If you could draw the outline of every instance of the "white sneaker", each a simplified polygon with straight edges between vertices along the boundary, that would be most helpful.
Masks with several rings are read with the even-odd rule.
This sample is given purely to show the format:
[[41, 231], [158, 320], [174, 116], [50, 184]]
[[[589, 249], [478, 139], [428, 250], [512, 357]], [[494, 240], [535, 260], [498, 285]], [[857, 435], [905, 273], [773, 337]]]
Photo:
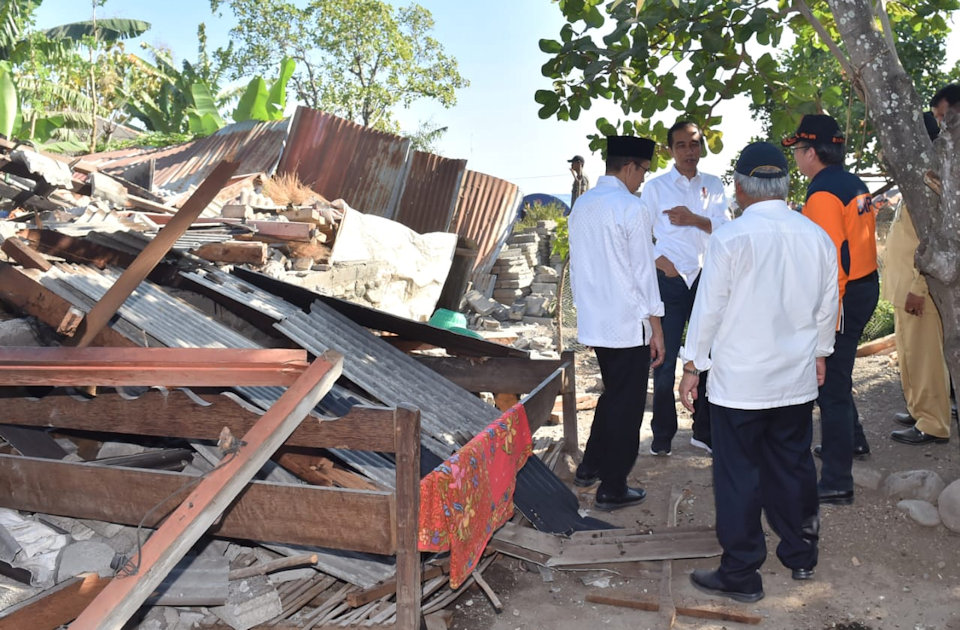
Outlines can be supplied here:
[[671, 456], [671, 450], [656, 450], [651, 446], [650, 450], [650, 454], [654, 456]]
[[712, 455], [712, 448], [704, 442], [692, 437], [690, 438], [690, 444], [695, 447], [706, 451], [708, 454]]

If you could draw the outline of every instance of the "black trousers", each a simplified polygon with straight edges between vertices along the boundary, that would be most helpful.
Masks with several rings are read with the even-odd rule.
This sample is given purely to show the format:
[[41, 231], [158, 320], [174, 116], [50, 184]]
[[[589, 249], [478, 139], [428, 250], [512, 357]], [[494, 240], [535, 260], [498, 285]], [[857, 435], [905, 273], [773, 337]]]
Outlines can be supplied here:
[[760, 511], [765, 511], [768, 523], [780, 538], [776, 555], [787, 568], [814, 568], [818, 558], [819, 511], [816, 470], [811, 451], [813, 401], [803, 404], [764, 410], [741, 410], [710, 404], [713, 442], [713, 468], [717, 534], [723, 553], [719, 571], [727, 584], [751, 593], [763, 587], [758, 571], [767, 556]]
[[639, 433], [645, 406], [650, 358], [649, 345], [627, 348], [594, 348], [599, 364], [604, 390], [598, 401], [581, 466], [586, 470], [596, 470], [602, 483], [598, 491], [619, 493], [625, 490], [627, 477], [635, 463], [639, 448]]
[[843, 316], [842, 329], [836, 334], [833, 354], [826, 358], [826, 371], [825, 382], [819, 389], [818, 402], [821, 414], [821, 490], [853, 490], [852, 464], [853, 460], [853, 447], [858, 441], [865, 442], [852, 391], [852, 377], [858, 343], [863, 330], [876, 308], [879, 291], [878, 277], [875, 272], [866, 277], [847, 283], [843, 303]]

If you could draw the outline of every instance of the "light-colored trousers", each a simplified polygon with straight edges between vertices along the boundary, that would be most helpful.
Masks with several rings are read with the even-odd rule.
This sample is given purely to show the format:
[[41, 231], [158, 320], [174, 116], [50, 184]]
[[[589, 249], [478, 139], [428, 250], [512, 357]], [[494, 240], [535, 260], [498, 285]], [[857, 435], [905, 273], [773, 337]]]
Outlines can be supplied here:
[[938, 437], [950, 437], [950, 395], [949, 376], [943, 352], [943, 333], [940, 315], [932, 299], [926, 295], [922, 316], [909, 315], [903, 308], [895, 307], [895, 336], [902, 386], [908, 412], [913, 418], [917, 419], [916, 428], [925, 433]]

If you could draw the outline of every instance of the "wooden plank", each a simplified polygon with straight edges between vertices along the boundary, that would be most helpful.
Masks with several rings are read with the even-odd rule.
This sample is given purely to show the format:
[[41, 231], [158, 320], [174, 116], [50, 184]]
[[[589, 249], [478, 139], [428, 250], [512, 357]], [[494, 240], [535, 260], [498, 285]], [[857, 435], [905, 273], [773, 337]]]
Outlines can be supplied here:
[[73, 620], [110, 582], [113, 578], [102, 578], [94, 573], [87, 573], [67, 580], [26, 600], [0, 611], [0, 630], [53, 630]]
[[[676, 614], [695, 618], [728, 621], [756, 625], [761, 623], [762, 617], [745, 613], [727, 610], [695, 608], [686, 606], [676, 606]], [[649, 611], [659, 611], [659, 605], [655, 602], [590, 593], [584, 599], [589, 602]]]
[[562, 384], [564, 368], [558, 368], [537, 387], [528, 394], [520, 401], [525, 408], [531, 434], [544, 425], [549, 423], [554, 402]]
[[[0, 300], [17, 311], [33, 316], [63, 334], [73, 334], [78, 324], [76, 312], [71, 303], [57, 295], [44, 286], [7, 263], [0, 262]], [[136, 344], [112, 328], [106, 327], [92, 340], [94, 346], [129, 347], [136, 346]]]
[[[659, 616], [666, 630], [672, 629], [675, 624], [677, 611], [672, 592], [672, 584], [673, 574], [672, 560], [668, 559], [662, 563], [659, 599]], [[667, 529], [676, 527], [677, 521], [677, 510], [683, 494], [677, 487], [673, 486], [667, 507]]]
[[180, 211], [173, 218], [141, 252], [87, 314], [78, 329], [78, 334], [70, 340], [69, 345], [82, 348], [90, 345], [97, 334], [108, 325], [109, 321], [130, 295], [189, 227], [192, 222], [216, 196], [239, 166], [239, 162], [223, 162], [218, 165], [184, 204]]
[[41, 253], [27, 246], [18, 238], [13, 237], [4, 240], [0, 249], [12, 259], [19, 263], [23, 267], [27, 269], [38, 269], [46, 272], [53, 266]]
[[563, 360], [543, 360], [524, 358], [500, 357], [487, 357], [481, 358], [416, 356], [417, 361], [467, 390], [473, 392], [501, 392], [524, 393], [532, 391], [557, 369], [564, 365]]
[[24, 237], [32, 243], [37, 250], [47, 255], [59, 257], [78, 264], [90, 264], [102, 269], [109, 265], [126, 267], [136, 258], [131, 254], [120, 251], [83, 239], [59, 233], [53, 230], [31, 229], [23, 233]]
[[282, 444], [314, 406], [332, 387], [342, 371], [343, 357], [335, 352], [317, 358], [305, 372], [243, 437], [238, 451], [205, 476], [184, 501], [142, 546], [132, 564], [138, 568], [137, 574], [110, 583], [78, 617], [71, 626], [72, 630], [94, 630], [98, 628], [121, 627], [137, 610], [170, 571], [240, 493], [277, 448]]
[[[352, 607], [358, 607], [395, 593], [397, 588], [397, 582], [395, 577], [368, 589], [352, 592], [347, 595], [347, 603]], [[426, 581], [440, 576], [445, 573], [443, 566], [429, 566], [422, 574], [421, 580]]]
[[[18, 396], [0, 399], [4, 421], [10, 424], [124, 434], [201, 439], [216, 439], [225, 425], [235, 435], [246, 433], [263, 413], [230, 393], [201, 398], [185, 390], [162, 391], [153, 389], [132, 400], [113, 391], [102, 391], [93, 399], [80, 398], [58, 391], [39, 399], [29, 399]], [[285, 445], [315, 448], [336, 448], [391, 452], [395, 446], [392, 433], [393, 409], [355, 406], [343, 418], [327, 420], [311, 417], [306, 418], [287, 441]]]
[[396, 572], [397, 587], [396, 604], [396, 627], [414, 629], [420, 627], [422, 591], [420, 554], [418, 548], [418, 519], [420, 503], [420, 414], [417, 409], [401, 405], [396, 412], [395, 436], [396, 478], [396, 505], [397, 531]]
[[563, 567], [626, 562], [711, 557], [718, 556], [723, 552], [715, 536], [704, 535], [698, 538], [685, 538], [678, 541], [652, 536], [639, 537], [634, 541], [603, 545], [587, 545], [565, 544], [560, 554], [551, 558], [546, 562], [546, 566], [555, 567]]
[[203, 259], [215, 262], [252, 264], [257, 265], [262, 265], [266, 263], [269, 253], [269, 249], [266, 243], [260, 242], [226, 241], [217, 243], [207, 243], [193, 250], [193, 254]]
[[322, 226], [326, 224], [326, 220], [318, 209], [312, 206], [296, 208], [283, 211], [280, 214], [292, 222], [303, 222], [313, 224], [318, 226]]
[[567, 350], [561, 353], [561, 359], [564, 363], [564, 371], [561, 388], [561, 393], [563, 409], [563, 449], [566, 453], [574, 455], [578, 453], [579, 447], [576, 383], [576, 369], [575, 352]]
[[[177, 505], [185, 490], [197, 478], [183, 473], [122, 468], [90, 463], [76, 463], [0, 454], [0, 507], [134, 525], [142, 521], [145, 527], [156, 527], [167, 513]], [[313, 546], [354, 549], [374, 553], [394, 553], [393, 534], [382, 527], [358, 527], [357, 523], [389, 523], [393, 520], [391, 493], [384, 491], [361, 491], [303, 485], [291, 485], [257, 481], [248, 486], [211, 532], [221, 537]], [[155, 512], [144, 518], [155, 506], [159, 506]]]
[[276, 463], [302, 480], [314, 485], [355, 489], [378, 490], [378, 486], [359, 474], [337, 467], [331, 459], [320, 454], [314, 449], [295, 449], [285, 444], [276, 454], [273, 459]]
[[307, 368], [306, 351], [285, 349], [185, 348], [80, 348], [58, 347], [24, 348], [0, 347], [0, 385], [36, 385], [59, 386], [102, 385], [227, 386], [292, 385]]

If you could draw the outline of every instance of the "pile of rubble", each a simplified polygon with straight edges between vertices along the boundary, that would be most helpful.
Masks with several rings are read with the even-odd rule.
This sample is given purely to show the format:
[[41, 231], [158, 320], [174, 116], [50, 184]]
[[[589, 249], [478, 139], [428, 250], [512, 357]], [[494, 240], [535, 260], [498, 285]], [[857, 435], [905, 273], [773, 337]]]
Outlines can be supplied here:
[[491, 298], [474, 289], [467, 292], [464, 299], [472, 314], [468, 320], [470, 328], [485, 331], [500, 331], [518, 337], [513, 343], [515, 347], [537, 351], [542, 356], [554, 356], [555, 315], [558, 303], [560, 277], [563, 270], [563, 258], [552, 254], [553, 243], [556, 238], [556, 223], [552, 221], [541, 221], [534, 227], [524, 228], [510, 235], [490, 271], [495, 277]]

